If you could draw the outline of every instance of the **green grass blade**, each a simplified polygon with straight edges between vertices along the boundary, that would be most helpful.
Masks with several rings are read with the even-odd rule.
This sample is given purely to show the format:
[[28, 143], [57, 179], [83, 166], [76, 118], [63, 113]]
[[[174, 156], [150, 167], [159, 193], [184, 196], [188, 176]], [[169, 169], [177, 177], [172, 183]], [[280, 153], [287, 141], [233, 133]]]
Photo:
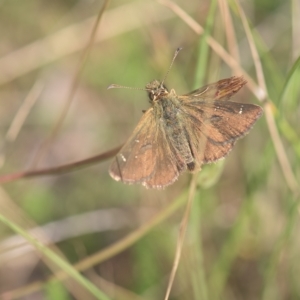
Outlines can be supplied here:
[[98, 299], [103, 300], [107, 300], [111, 299], [101, 291], [92, 283], [85, 278], [76, 270], [68, 263], [43, 244], [38, 240], [29, 234], [24, 230], [16, 224], [12, 222], [2, 214], [0, 212], [0, 221], [6, 225], [10, 228], [15, 232], [19, 234], [23, 237], [32, 245], [36, 248], [36, 250], [43, 254], [68, 274], [72, 278], [78, 282], [78, 283], [84, 287], [93, 295]]

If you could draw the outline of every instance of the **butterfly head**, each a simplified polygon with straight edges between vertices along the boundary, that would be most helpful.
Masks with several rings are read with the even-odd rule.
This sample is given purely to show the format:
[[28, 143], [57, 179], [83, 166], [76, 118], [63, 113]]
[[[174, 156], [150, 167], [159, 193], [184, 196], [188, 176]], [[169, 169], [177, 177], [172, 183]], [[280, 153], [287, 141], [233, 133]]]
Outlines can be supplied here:
[[159, 100], [162, 96], [165, 96], [169, 94], [169, 92], [166, 87], [163, 83], [158, 81], [159, 80], [155, 80], [147, 84], [145, 88], [148, 93], [148, 95], [151, 103]]

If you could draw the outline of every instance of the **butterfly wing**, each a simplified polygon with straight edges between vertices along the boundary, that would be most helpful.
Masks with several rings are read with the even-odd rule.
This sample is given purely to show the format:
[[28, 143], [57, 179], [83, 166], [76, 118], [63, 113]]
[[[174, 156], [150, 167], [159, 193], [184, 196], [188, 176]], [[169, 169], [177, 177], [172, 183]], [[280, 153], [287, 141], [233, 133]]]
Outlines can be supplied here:
[[113, 179], [127, 183], [140, 183], [149, 188], [162, 188], [174, 182], [178, 177], [180, 172], [185, 168], [184, 164], [178, 154], [169, 144], [165, 136], [165, 133], [155, 118], [152, 107], [145, 112], [131, 136], [115, 158], [110, 167], [109, 173]]
[[230, 101], [226, 101], [244, 85], [245, 81], [240, 77], [231, 77], [206, 86], [187, 95], [179, 96], [183, 103], [182, 110], [186, 117], [186, 129], [190, 142], [190, 146], [196, 162], [196, 168], [203, 163], [213, 162], [227, 155], [231, 150], [237, 140], [247, 134], [257, 120], [262, 114], [262, 107], [252, 104], [243, 104]]
[[242, 76], [238, 77], [234, 76], [229, 78], [220, 80], [214, 83], [209, 84], [182, 96], [183, 97], [192, 101], [201, 99], [210, 101], [211, 100], [228, 100], [246, 84], [246, 80]]

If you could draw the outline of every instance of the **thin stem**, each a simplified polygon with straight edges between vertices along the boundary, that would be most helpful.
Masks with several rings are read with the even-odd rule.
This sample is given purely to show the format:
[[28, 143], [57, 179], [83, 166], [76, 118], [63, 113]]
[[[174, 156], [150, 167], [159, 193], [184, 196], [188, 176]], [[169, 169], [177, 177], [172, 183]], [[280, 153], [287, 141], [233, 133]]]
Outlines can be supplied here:
[[180, 225], [179, 234], [177, 241], [176, 251], [173, 265], [166, 292], [164, 300], [168, 300], [174, 280], [177, 271], [181, 256], [183, 245], [184, 239], [188, 224], [190, 213], [194, 198], [196, 187], [197, 178], [197, 174], [193, 174], [190, 186], [187, 205]]

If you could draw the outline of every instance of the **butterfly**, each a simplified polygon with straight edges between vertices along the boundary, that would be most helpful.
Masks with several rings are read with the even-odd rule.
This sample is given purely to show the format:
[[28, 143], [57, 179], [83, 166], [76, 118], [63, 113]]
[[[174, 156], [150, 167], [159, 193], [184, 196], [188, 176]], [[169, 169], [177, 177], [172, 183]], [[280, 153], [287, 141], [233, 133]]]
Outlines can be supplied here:
[[142, 116], [131, 136], [113, 160], [109, 170], [110, 176], [115, 180], [130, 184], [139, 183], [148, 188], [163, 188], [175, 182], [183, 171], [198, 172], [203, 164], [214, 162], [226, 156], [232, 149], [236, 141], [246, 135], [255, 123], [261, 117], [263, 110], [259, 105], [233, 102], [229, 99], [247, 83], [242, 77], [230, 77], [208, 85], [184, 95], [178, 96], [174, 89], [168, 90], [163, 83], [155, 80], [146, 85], [145, 89], [148, 93], [151, 106]]

